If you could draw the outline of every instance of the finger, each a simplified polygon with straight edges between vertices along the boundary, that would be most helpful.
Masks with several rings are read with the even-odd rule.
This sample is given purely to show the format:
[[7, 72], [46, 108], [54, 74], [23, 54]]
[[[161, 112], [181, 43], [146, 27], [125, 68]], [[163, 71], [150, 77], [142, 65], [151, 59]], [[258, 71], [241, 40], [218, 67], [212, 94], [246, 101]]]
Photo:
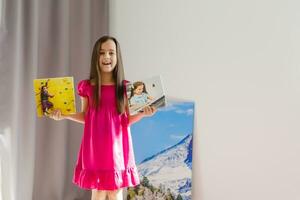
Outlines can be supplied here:
[[59, 109], [58, 115], [58, 119], [61, 119], [62, 117], [62, 113]]
[[45, 115], [47, 116], [52, 119], [53, 119], [53, 117], [52, 113], [47, 114], [49, 115]]
[[150, 107], [151, 109], [152, 114], [154, 111], [154, 107], [153, 106]]
[[152, 112], [154, 113], [158, 110], [154, 107], [150, 107], [152, 108]]
[[54, 110], [50, 113], [54, 116], [58, 115], [57, 114], [57, 110]]
[[53, 112], [51, 112], [52, 118], [55, 119], [56, 115], [55, 111]]
[[147, 107], [144, 107], [143, 110], [144, 113], [148, 112], [147, 111]]
[[148, 116], [151, 112], [151, 109], [148, 105], [145, 109], [145, 112]]
[[142, 111], [143, 115], [147, 115], [147, 111], [146, 108], [143, 108], [143, 113]]
[[57, 120], [58, 120], [59, 114], [58, 110], [54, 110], [53, 113], [54, 119]]
[[49, 113], [49, 115], [53, 120], [55, 117], [55, 111], [51, 111], [53, 112]]

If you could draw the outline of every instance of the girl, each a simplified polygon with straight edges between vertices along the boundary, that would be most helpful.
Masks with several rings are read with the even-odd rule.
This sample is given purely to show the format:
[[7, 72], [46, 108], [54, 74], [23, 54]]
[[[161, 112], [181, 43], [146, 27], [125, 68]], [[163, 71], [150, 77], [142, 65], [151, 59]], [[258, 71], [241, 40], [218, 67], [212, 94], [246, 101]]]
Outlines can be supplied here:
[[139, 185], [140, 181], [135, 162], [130, 130], [130, 125], [138, 121], [146, 116], [152, 116], [157, 110], [152, 107], [145, 107], [144, 112], [131, 116], [128, 113], [128, 104], [126, 96], [124, 76], [120, 47], [118, 42], [115, 38], [108, 36], [103, 36], [95, 44], [93, 49], [91, 63], [90, 78], [79, 82], [78, 87], [78, 93], [81, 97], [82, 111], [76, 114], [62, 115], [60, 110], [53, 111], [50, 117], [56, 120], [67, 119], [82, 123], [84, 123], [84, 132], [76, 166], [74, 172], [73, 182], [81, 188], [92, 190], [92, 200], [105, 200], [107, 196], [111, 200], [122, 200], [122, 188]]
[[53, 108], [53, 103], [49, 101], [49, 98], [53, 98], [55, 96], [50, 94], [49, 95], [48, 88], [48, 84], [49, 80], [48, 80], [45, 85], [41, 87], [41, 91], [40, 95], [42, 110], [43, 114], [46, 116], [49, 114], [49, 110]]

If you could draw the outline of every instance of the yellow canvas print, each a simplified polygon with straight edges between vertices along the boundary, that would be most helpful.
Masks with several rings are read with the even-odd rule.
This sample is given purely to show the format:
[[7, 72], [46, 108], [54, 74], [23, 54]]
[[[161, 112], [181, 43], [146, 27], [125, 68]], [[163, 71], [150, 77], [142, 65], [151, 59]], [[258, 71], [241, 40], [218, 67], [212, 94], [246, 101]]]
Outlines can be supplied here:
[[34, 91], [35, 95], [36, 107], [38, 117], [46, 116], [51, 113], [55, 109], [60, 109], [62, 112], [62, 114], [67, 114], [76, 113], [75, 99], [74, 90], [74, 82], [73, 77], [59, 77], [57, 78], [52, 78], [34, 79], [33, 83], [34, 85]]

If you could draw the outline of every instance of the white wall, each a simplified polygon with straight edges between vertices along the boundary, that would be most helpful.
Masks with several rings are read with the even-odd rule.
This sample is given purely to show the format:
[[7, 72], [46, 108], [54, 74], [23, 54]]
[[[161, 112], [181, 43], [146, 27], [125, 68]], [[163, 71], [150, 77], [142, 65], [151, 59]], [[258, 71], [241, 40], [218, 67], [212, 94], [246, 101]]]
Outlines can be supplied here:
[[195, 135], [193, 169], [193, 200], [293, 200], [300, 199], [299, 187], [300, 183], [300, 127], [299, 123], [300, 111], [300, 22], [299, 1], [285, 0], [206, 0], [198, 1], [162, 0], [110, 0], [110, 33], [120, 40], [127, 79], [139, 79], [159, 74], [163, 76], [167, 95], [175, 97], [195, 101], [196, 107]]

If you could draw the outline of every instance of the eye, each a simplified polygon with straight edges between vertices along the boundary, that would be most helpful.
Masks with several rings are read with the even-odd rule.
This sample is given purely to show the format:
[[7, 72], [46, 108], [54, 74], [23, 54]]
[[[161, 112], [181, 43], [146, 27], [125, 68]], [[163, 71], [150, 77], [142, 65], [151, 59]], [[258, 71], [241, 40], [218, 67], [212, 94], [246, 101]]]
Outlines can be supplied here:
[[108, 54], [113, 55], [114, 55], [114, 52], [111, 52]]

